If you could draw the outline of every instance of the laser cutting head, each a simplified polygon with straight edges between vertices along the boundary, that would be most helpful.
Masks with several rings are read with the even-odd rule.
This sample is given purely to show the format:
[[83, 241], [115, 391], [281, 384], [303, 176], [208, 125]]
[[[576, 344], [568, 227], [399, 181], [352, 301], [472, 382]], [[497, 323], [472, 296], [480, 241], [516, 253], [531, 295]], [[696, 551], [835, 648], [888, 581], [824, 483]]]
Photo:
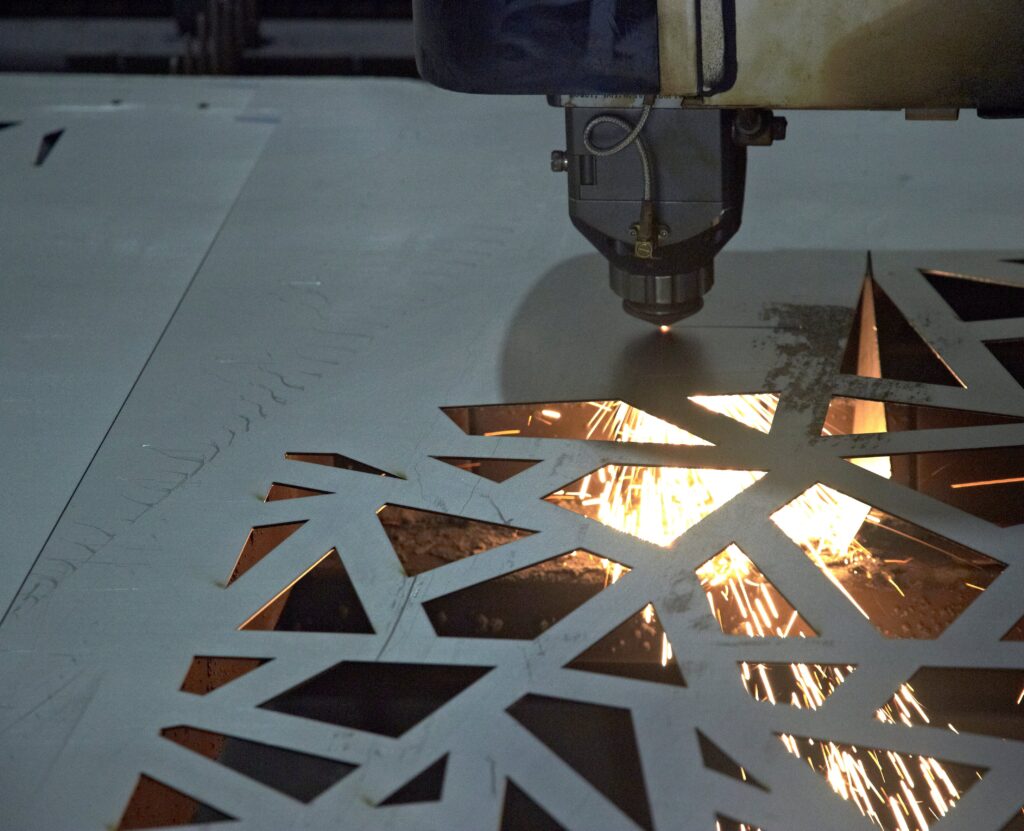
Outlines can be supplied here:
[[770, 109], [903, 109], [909, 118], [955, 118], [960, 108], [974, 108], [984, 117], [1024, 117], [1024, 23], [1019, 0], [993, 0], [970, 10], [944, 0], [884, 0], [856, 5], [845, 0], [699, 0], [632, 0], [628, 2], [537, 0], [533, 2], [414, 0], [418, 66], [425, 80], [464, 93], [545, 94], [553, 104], [565, 107], [567, 147], [552, 154], [551, 169], [568, 173], [570, 220], [608, 260], [611, 286], [628, 313], [657, 324], [670, 324], [698, 311], [714, 281], [714, 258], [741, 225], [747, 147], [783, 139], [786, 125]]

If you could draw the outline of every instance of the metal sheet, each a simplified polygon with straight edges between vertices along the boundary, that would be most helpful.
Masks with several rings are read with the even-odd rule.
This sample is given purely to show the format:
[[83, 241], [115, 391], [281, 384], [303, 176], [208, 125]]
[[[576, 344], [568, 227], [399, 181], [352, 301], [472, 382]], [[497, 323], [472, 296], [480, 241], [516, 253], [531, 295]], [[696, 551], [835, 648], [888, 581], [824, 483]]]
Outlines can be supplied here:
[[[66, 81], [8, 77], [0, 81], [0, 119], [21, 122], [0, 132], [4, 174], [0, 178], [0, 249], [3, 260], [0, 349], [3, 378], [0, 418], [8, 492], [0, 509], [5, 554], [0, 560], [0, 608], [6, 609], [115, 416], [215, 236], [262, 147], [271, 125], [238, 121], [252, 90], [178, 85], [174, 99], [161, 101], [159, 82], [147, 87], [144, 97], [131, 81]], [[64, 132], [42, 165], [35, 164], [43, 136], [60, 130]]]
[[[864, 820], [776, 740], [774, 732], [822, 736], [988, 767], [940, 827], [997, 831], [1019, 807], [1024, 754], [1018, 742], [878, 723], [873, 712], [923, 664], [1022, 668], [1021, 643], [998, 640], [1021, 614], [1021, 529], [998, 528], [846, 463], [843, 454], [1024, 443], [1019, 424], [844, 440], [832, 446], [813, 438], [833, 392], [1024, 416], [1024, 392], [981, 344], [995, 324], [961, 322], [916, 270], [928, 266], [1024, 283], [1019, 266], [996, 254], [877, 254], [877, 282], [968, 386], [964, 388], [842, 377], [837, 370], [862, 284], [865, 252], [729, 253], [704, 313], [666, 339], [622, 314], [604, 287], [603, 269], [564, 223], [560, 180], [523, 177], [559, 130], [534, 102], [454, 100], [411, 84], [263, 84], [253, 107], [284, 113], [195, 280], [0, 631], [0, 780], [12, 828], [100, 828], [117, 822], [142, 772], [258, 828], [498, 828], [507, 777], [567, 828], [634, 828], [634, 822], [504, 712], [528, 692], [629, 709], [655, 828], [712, 829], [717, 812], [773, 829], [862, 828]], [[880, 639], [766, 517], [775, 508], [820, 479], [1009, 565], [940, 639]], [[715, 463], [768, 470], [764, 479], [663, 550], [551, 505], [540, 498], [605, 463]], [[423, 609], [429, 600], [581, 546], [630, 564], [632, 573], [531, 642], [437, 637]], [[341, 660], [494, 667], [483, 679], [397, 739], [272, 712], [256, 706]], [[439, 408], [451, 405], [620, 398], [706, 435], [715, 448], [680, 448], [464, 435]], [[736, 640], [717, 632], [692, 570], [732, 540], [741, 543], [820, 633], [817, 639]], [[160, 729], [183, 724], [286, 747], [359, 767], [307, 805], [161, 738]], [[404, 576], [374, 511], [387, 501], [541, 532], [414, 578]], [[238, 631], [238, 626], [335, 546], [364, 604], [374, 635]], [[652, 602], [680, 658], [686, 689], [579, 673], [562, 666], [647, 602]], [[858, 669], [817, 713], [764, 705], [746, 696], [735, 669], [740, 660], [857, 663]], [[688, 394], [780, 392], [782, 406], [768, 436], [695, 413]], [[204, 697], [178, 691], [194, 655], [269, 657], [273, 661]], [[308, 522], [232, 585], [224, 587], [251, 527], [300, 520]], [[449, 754], [443, 801], [417, 805], [372, 807], [445, 753]], [[432, 456], [492, 456], [538, 460], [538, 465], [502, 484], [483, 481]], [[704, 769], [694, 728], [703, 729], [771, 789], [766, 793]], [[343, 454], [403, 478], [387, 478], [286, 460], [293, 451]], [[261, 500], [275, 480], [331, 492], [319, 497], [266, 503]], [[432, 162], [405, 163], [409, 149], [432, 148]], [[1020, 320], [999, 324], [1002, 337], [1024, 336]]]

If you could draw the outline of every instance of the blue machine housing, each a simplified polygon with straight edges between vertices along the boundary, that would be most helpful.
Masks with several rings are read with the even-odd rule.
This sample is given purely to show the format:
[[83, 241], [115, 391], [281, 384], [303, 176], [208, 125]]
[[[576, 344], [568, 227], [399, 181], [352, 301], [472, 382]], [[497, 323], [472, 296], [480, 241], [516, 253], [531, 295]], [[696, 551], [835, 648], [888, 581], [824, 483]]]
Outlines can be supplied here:
[[657, 0], [413, 0], [418, 68], [425, 81], [453, 91], [493, 94], [657, 94], [659, 85]]

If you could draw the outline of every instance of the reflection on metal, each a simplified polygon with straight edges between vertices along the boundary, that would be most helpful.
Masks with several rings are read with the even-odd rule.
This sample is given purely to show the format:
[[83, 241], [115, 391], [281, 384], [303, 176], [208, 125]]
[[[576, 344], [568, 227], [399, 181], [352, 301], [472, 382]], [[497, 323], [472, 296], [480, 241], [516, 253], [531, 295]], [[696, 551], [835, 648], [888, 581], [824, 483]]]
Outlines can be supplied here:
[[[75, 576], [43, 585], [57, 557], [44, 557], [5, 628], [27, 652], [45, 622], [70, 620], [59, 645], [110, 661], [109, 678], [79, 694], [54, 777], [81, 776], [123, 828], [230, 817], [261, 831], [292, 827], [411, 831], [425, 829], [766, 829], [1000, 830], [1020, 811], [1024, 745], [1016, 732], [1023, 635], [1011, 631], [1023, 613], [1024, 575], [1020, 528], [946, 500], [920, 483], [942, 480], [938, 469], [903, 464], [916, 454], [1000, 452], [1024, 446], [1024, 392], [985, 343], [1024, 337], [1024, 322], [962, 321], [916, 269], [937, 264], [924, 256], [877, 256], [875, 281], [912, 332], [963, 384], [901, 380], [886, 374], [885, 329], [879, 317], [878, 373], [839, 370], [863, 285], [862, 257], [827, 259], [834, 281], [796, 280], [822, 269], [823, 256], [767, 255], [727, 277], [704, 325], [666, 334], [642, 330], [579, 290], [595, 276], [592, 262], [575, 260], [538, 282], [491, 340], [477, 342], [445, 325], [451, 310], [422, 305], [428, 324], [392, 328], [377, 351], [323, 375], [360, 398], [341, 405], [333, 386], [290, 403], [131, 526], [98, 557], [82, 553]], [[325, 761], [329, 777], [293, 795], [266, 771], [238, 770], [236, 751], [259, 745]], [[946, 490], [998, 505], [1014, 471], [952, 478]], [[827, 436], [821, 430], [836, 399], [878, 404]], [[82, 763], [115, 727], [128, 750], [97, 772]], [[1006, 274], [991, 258], [949, 257], [957, 272]], [[993, 678], [977, 701], [999, 717], [989, 723], [965, 684], [947, 682], [953, 670], [963, 679]], [[435, 365], [415, 362], [439, 337], [452, 355]], [[238, 632], [239, 623], [275, 605], [273, 624]], [[176, 742], [191, 739], [224, 738], [212, 756]], [[910, 407], [941, 419], [898, 430]], [[516, 475], [472, 475], [515, 460]], [[361, 465], [336, 465], [332, 447], [351, 452]], [[586, 326], [575, 328], [564, 311], [581, 303]], [[118, 614], [109, 612], [111, 589], [122, 588]], [[307, 498], [261, 500], [274, 480], [277, 495]]]

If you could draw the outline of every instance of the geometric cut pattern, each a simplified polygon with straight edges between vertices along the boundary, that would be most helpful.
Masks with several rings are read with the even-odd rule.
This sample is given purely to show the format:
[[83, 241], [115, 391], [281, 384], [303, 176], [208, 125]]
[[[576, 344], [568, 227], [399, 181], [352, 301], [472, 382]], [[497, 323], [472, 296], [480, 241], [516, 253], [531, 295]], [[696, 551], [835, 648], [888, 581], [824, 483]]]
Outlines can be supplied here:
[[706, 562], [695, 572], [705, 593], [712, 613], [724, 634], [751, 637], [815, 637], [816, 633], [757, 567], [736, 545], [732, 544]]
[[336, 665], [259, 705], [263, 709], [386, 736], [398, 737], [419, 723], [486, 674], [490, 668], [481, 667], [346, 661]]
[[920, 405], [873, 401], [846, 397], [835, 397], [831, 400], [821, 435], [856, 435], [886, 433], [925, 429], [935, 429], [1023, 423], [1024, 418]]
[[927, 271], [922, 273], [932, 287], [942, 296], [961, 320], [968, 321], [980, 321], [1024, 317], [1024, 287], [931, 271]]
[[878, 827], [916, 831], [928, 831], [935, 820], [949, 813], [967, 790], [977, 783], [984, 772], [972, 767], [920, 756], [900, 756], [883, 748], [859, 747], [821, 739], [781, 735], [781, 739], [791, 754], [804, 760], [817, 773], [826, 779], [843, 798], [853, 802], [863, 815]]
[[227, 684], [267, 663], [269, 659], [237, 657], [205, 656], [194, 656], [187, 673], [180, 687], [181, 691], [196, 695], [205, 695]]
[[751, 785], [764, 791], [768, 790], [765, 786], [749, 774], [744, 768], [701, 731], [697, 730], [697, 734], [702, 761], [706, 768]]
[[[728, 424], [694, 410], [694, 404], [763, 434], [745, 436], [758, 455], [750, 459], [618, 399], [445, 408], [446, 415], [469, 437], [455, 447], [427, 443], [433, 428], [415, 433], [417, 455], [403, 465], [411, 480], [333, 453], [289, 453], [289, 477], [314, 476], [314, 464], [367, 475], [335, 474], [336, 494], [275, 482], [267, 501], [313, 496], [296, 520], [253, 526], [227, 583], [248, 575], [222, 598], [270, 598], [241, 628], [346, 635], [337, 637], [250, 636], [253, 643], [282, 645], [262, 658], [220, 656], [212, 646], [199, 646], [181, 690], [203, 696], [275, 659], [278, 663], [238, 685], [277, 727], [274, 745], [174, 722], [162, 736], [304, 804], [322, 795], [353, 811], [352, 827], [456, 828], [447, 811], [466, 783], [444, 780], [450, 759], [484, 758], [477, 740], [495, 726], [518, 731], [523, 760], [494, 755], [493, 783], [482, 795], [503, 831], [556, 831], [582, 807], [589, 818], [617, 810], [616, 822], [652, 830], [666, 800], [663, 748], [691, 748], [695, 730], [709, 792], [681, 795], [722, 831], [757, 831], [732, 815], [751, 816], [763, 801], [774, 831], [808, 825], [791, 799], [805, 763], [827, 780], [830, 789], [885, 831], [925, 831], [995, 764], [953, 752], [958, 764], [878, 746], [928, 724], [944, 743], [969, 733], [1006, 739], [1001, 752], [1024, 764], [1024, 671], [970, 665], [1000, 638], [976, 645], [948, 627], [976, 603], [981, 613], [1000, 593], [986, 591], [1007, 567], [985, 551], [997, 536], [950, 507], [1006, 528], [1024, 522], [1024, 447], [1000, 445], [1005, 426], [1024, 421], [1019, 388], [999, 399], [991, 386], [1009, 379], [958, 378], [941, 355], [940, 321], [897, 306], [869, 272], [846, 349], [832, 344], [838, 314], [833, 307], [807, 307], [812, 320], [788, 327], [777, 344], [786, 370], [756, 378], [737, 363], [734, 388], [779, 392], [700, 397], [648, 375], [654, 412], [672, 412], [671, 402], [728, 437]], [[120, 827], [146, 827], [233, 819], [144, 775]], [[876, 713], [851, 713], [840, 699], [875, 678], [869, 664], [881, 659], [908, 679]], [[740, 762], [773, 733], [801, 763], [773, 769], [771, 793]], [[325, 555], [281, 590], [264, 576], [310, 542]], [[376, 519], [351, 514], [379, 486], [390, 489]], [[994, 440], [984, 449], [957, 449], [957, 429], [964, 427]], [[1004, 824], [1021, 801], [1017, 792], [990, 810], [988, 825]], [[666, 734], [650, 745], [652, 711], [670, 702], [679, 709], [655, 726]], [[438, 469], [431, 458], [498, 484], [540, 465], [506, 488]], [[827, 737], [832, 712], [843, 718], [842, 742]], [[344, 762], [294, 748], [336, 747]], [[846, 460], [832, 448], [852, 446], [873, 456]], [[855, 443], [822, 441], [822, 435], [872, 435]], [[282, 681], [281, 672], [306, 660], [315, 667]], [[1018, 361], [1009, 341], [994, 351], [1003, 363]], [[750, 804], [717, 804], [720, 794], [745, 794]], [[333, 535], [363, 521], [352, 544]], [[543, 779], [510, 780], [529, 771], [519, 763], [539, 767]], [[587, 470], [593, 471], [546, 497], [544, 491]], [[1024, 641], [1024, 621], [1003, 637]], [[850, 471], [850, 460], [876, 475], [876, 480]], [[954, 401], [954, 409], [906, 402]], [[914, 391], [913, 382], [956, 388]], [[894, 443], [888, 433], [921, 430]], [[236, 622], [254, 609], [232, 607]], [[946, 298], [961, 316], [977, 314]], [[773, 424], [782, 397], [787, 417]], [[591, 519], [633, 539], [605, 533]], [[914, 297], [912, 285], [890, 296]], [[823, 483], [842, 480], [848, 494]], [[896, 388], [903, 403], [883, 400]], [[551, 511], [544, 499], [576, 515]], [[749, 546], [753, 561], [730, 538]]]
[[609, 464], [544, 497], [559, 507], [582, 515], [622, 532], [666, 548], [688, 530], [759, 480], [764, 475], [762, 471], [621, 465]]
[[938, 637], [1003, 571], [1005, 564], [857, 500], [827, 486], [818, 483], [770, 517], [797, 544], [833, 585], [878, 631], [888, 638], [932, 639]]
[[652, 606], [647, 605], [591, 646], [565, 666], [569, 668], [684, 687], [685, 681], [677, 663], [673, 658], [673, 650]]
[[443, 787], [448, 758], [447, 754], [432, 764], [380, 803], [381, 806], [430, 802], [438, 802], [442, 797]]
[[530, 694], [508, 708], [508, 713], [642, 828], [654, 831], [630, 713], [625, 709]]
[[495, 458], [461, 457], [434, 457], [438, 460], [457, 468], [497, 483], [501, 483], [536, 465], [538, 461]]
[[342, 779], [356, 767], [352, 765], [295, 751], [185, 726], [165, 728], [160, 734], [165, 738], [236, 771], [301, 802], [308, 803]]
[[406, 574], [412, 577], [464, 558], [481, 553], [532, 534], [530, 530], [443, 513], [411, 508], [387, 503], [376, 513]]
[[244, 631], [295, 631], [373, 634], [374, 630], [336, 549], [332, 549], [240, 626]]
[[502, 819], [500, 831], [565, 831], [564, 826], [554, 820], [551, 816], [509, 778], [506, 782], [505, 798], [502, 813]]
[[183, 826], [228, 821], [234, 818], [149, 776], [141, 774], [120, 821], [116, 827], [116, 831]]
[[466, 434], [476, 436], [534, 438], [549, 438], [630, 443], [711, 446], [710, 442], [671, 423], [621, 401], [597, 401], [491, 405], [442, 408], [446, 415]]
[[864, 282], [859, 303], [840, 368], [840, 373], [870, 378], [916, 382], [959, 387], [964, 386], [938, 354], [922, 337], [878, 284], [871, 274], [871, 261], [869, 257], [869, 273]]

